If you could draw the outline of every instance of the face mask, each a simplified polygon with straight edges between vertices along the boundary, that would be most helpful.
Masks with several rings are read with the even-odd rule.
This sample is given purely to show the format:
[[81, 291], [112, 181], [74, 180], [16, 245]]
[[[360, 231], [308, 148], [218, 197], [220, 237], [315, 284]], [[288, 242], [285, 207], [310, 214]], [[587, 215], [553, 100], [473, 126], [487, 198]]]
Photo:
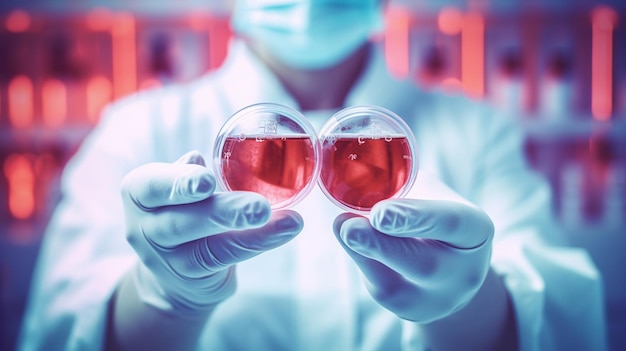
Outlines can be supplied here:
[[234, 31], [240, 35], [254, 40], [262, 44], [280, 61], [293, 67], [304, 69], [320, 69], [333, 66], [346, 58], [369, 39], [371, 35], [381, 30], [383, 26], [382, 1], [378, 0], [239, 0], [234, 9], [231, 20]]

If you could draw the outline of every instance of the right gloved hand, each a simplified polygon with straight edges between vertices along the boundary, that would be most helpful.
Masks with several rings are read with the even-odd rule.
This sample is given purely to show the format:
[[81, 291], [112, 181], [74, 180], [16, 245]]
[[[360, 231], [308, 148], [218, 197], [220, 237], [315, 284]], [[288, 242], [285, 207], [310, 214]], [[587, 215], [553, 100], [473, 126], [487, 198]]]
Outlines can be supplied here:
[[204, 314], [214, 306], [234, 293], [236, 287], [235, 264], [288, 242], [302, 230], [303, 219], [297, 212], [286, 210], [272, 213], [269, 203], [263, 196], [250, 192], [237, 192], [215, 193], [215, 178], [205, 166], [202, 156], [196, 150], [186, 154], [173, 164], [163, 163], [151, 163], [136, 168], [125, 177], [122, 183], [122, 191], [126, 221], [127, 239], [141, 260], [133, 272], [138, 294], [142, 301], [162, 310], [166, 310], [185, 315]]

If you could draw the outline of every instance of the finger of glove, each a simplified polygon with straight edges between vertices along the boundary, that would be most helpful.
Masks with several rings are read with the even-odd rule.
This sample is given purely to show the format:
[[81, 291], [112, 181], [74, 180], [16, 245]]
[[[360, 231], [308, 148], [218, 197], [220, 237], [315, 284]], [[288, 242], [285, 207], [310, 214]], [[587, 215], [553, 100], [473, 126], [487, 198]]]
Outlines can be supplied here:
[[349, 248], [360, 255], [381, 263], [406, 279], [426, 287], [440, 284], [441, 276], [446, 279], [456, 276], [453, 262], [458, 262], [458, 250], [438, 241], [429, 239], [396, 237], [384, 234], [374, 229], [366, 218], [354, 218], [344, 222], [341, 228], [340, 239]]
[[379, 202], [372, 209], [370, 215], [372, 226], [381, 232], [391, 236], [404, 237], [413, 237], [438, 240], [456, 248], [469, 249], [480, 246], [492, 239], [494, 232], [493, 223], [485, 213], [477, 208], [457, 202], [440, 200], [393, 199]]
[[193, 203], [208, 198], [215, 191], [215, 178], [207, 168], [199, 164], [165, 163], [149, 163], [135, 169], [125, 176], [122, 182], [122, 193], [127, 205], [129, 201], [141, 210], [148, 211], [165, 206]]
[[222, 270], [237, 263], [247, 260], [269, 250], [276, 248], [292, 240], [303, 229], [303, 219], [296, 211], [285, 210], [272, 213], [270, 220], [263, 227], [239, 231], [232, 231], [196, 240], [166, 251], [163, 255], [173, 269], [181, 275], [191, 278], [201, 278]]
[[333, 225], [334, 233], [340, 244], [346, 252], [360, 269], [366, 281], [368, 290], [372, 297], [382, 305], [393, 312], [406, 319], [414, 319], [415, 313], [413, 310], [423, 293], [419, 286], [409, 281], [396, 271], [379, 261], [363, 255], [357, 251], [353, 250], [347, 242], [342, 237], [343, 226], [345, 222], [354, 219], [363, 220], [367, 223], [367, 219], [360, 217], [355, 218], [355, 215], [346, 213], [337, 217]]
[[165, 248], [170, 248], [205, 237], [233, 230], [243, 230], [260, 227], [266, 224], [270, 218], [271, 210], [268, 200], [260, 194], [252, 192], [239, 192], [216, 193], [212, 196], [202, 201], [190, 204], [163, 207], [145, 214], [141, 226], [144, 235], [156, 245]]
[[206, 163], [203, 157], [200, 153], [200, 152], [196, 150], [193, 150], [188, 152], [182, 156], [177, 160], [173, 163], [182, 164], [195, 164], [200, 165], [206, 167]]

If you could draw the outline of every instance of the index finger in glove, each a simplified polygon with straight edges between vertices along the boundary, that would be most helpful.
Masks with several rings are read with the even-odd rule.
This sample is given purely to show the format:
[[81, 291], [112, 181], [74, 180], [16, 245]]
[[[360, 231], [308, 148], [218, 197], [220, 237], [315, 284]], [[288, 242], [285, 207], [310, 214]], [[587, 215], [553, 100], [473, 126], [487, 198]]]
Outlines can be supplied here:
[[297, 212], [286, 210], [272, 213], [270, 219], [263, 227], [238, 231], [230, 231], [189, 242], [172, 249], [164, 249], [162, 255], [166, 259], [173, 270], [188, 278], [201, 278], [258, 255], [266, 251], [280, 246], [291, 240], [303, 229], [303, 219]]
[[270, 218], [271, 210], [269, 202], [262, 195], [252, 192], [235, 191], [231, 192], [216, 193], [204, 200], [194, 203], [163, 207], [144, 214], [144, 219], [141, 223], [141, 230], [147, 238], [155, 244], [162, 247], [173, 247], [205, 237], [233, 230], [242, 230], [260, 227], [266, 224]]
[[479, 247], [493, 238], [494, 230], [493, 223], [486, 213], [477, 208], [457, 202], [441, 200], [392, 199], [379, 202], [373, 207], [370, 216], [372, 226], [379, 231], [390, 236], [403, 237], [414, 237], [437, 240], [456, 248], [469, 249]]
[[[340, 229], [338, 238], [351, 250], [364, 257], [380, 262], [405, 278], [424, 287], [440, 286], [442, 283], [463, 275], [468, 272], [472, 271], [474, 267], [483, 267], [489, 263], [490, 246], [484, 246], [471, 250], [466, 249], [460, 250], [452, 247], [441, 241], [428, 239], [399, 237], [384, 234], [372, 227], [366, 218], [356, 218], [345, 220]], [[477, 275], [473, 273], [469, 274], [473, 277]], [[464, 279], [463, 282], [468, 281], [472, 280]], [[460, 279], [457, 284], [462, 284]]]
[[[372, 258], [365, 256], [351, 248], [349, 244], [351, 244], [352, 238], [347, 238], [346, 231], [343, 227], [346, 222], [360, 223], [368, 221], [365, 218], [351, 213], [343, 213], [336, 218], [333, 224], [333, 229], [335, 236], [340, 244], [359, 267], [372, 287], [385, 287], [389, 290], [396, 290], [398, 286], [404, 286], [406, 283], [404, 278], [397, 272], [380, 262]], [[364, 226], [373, 231], [369, 223]]]

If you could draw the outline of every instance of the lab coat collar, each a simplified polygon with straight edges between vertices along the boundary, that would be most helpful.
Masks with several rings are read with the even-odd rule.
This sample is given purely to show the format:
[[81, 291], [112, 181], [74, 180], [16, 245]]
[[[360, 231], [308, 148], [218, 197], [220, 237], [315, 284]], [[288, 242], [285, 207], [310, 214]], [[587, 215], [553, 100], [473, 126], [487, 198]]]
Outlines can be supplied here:
[[297, 109], [298, 107], [296, 101], [289, 95], [275, 75], [256, 57], [242, 40], [233, 37], [229, 44], [227, 58], [219, 72], [221, 72], [219, 77], [226, 100], [231, 108], [235, 111], [253, 104], [269, 102], [285, 105]]
[[[221, 86], [226, 99], [233, 112], [249, 105], [264, 102], [270, 102], [282, 104], [298, 110], [298, 104], [288, 93], [274, 74], [254, 54], [241, 39], [234, 38], [229, 43], [228, 54], [227, 58], [221, 69]], [[411, 81], [395, 79], [390, 73], [386, 64], [382, 44], [374, 42], [370, 49], [370, 56], [364, 73], [357, 81], [347, 97], [345, 107], [357, 105], [375, 105], [387, 108], [401, 115], [411, 113], [407, 109], [415, 100], [416, 87]]]

